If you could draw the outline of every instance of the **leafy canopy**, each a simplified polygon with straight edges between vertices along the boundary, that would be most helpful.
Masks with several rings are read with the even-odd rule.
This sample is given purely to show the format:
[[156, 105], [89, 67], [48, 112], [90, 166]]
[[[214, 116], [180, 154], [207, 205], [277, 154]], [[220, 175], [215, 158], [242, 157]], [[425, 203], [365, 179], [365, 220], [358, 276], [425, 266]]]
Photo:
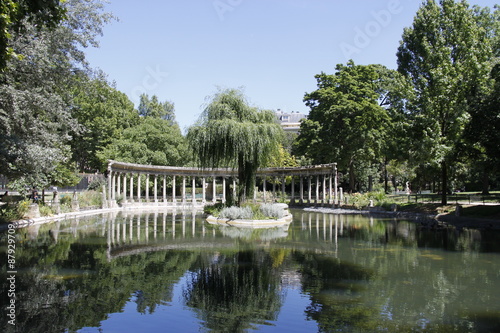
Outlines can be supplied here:
[[238, 169], [239, 186], [238, 195], [240, 203], [245, 200], [245, 195], [252, 195], [255, 182], [255, 173], [258, 168], [266, 164], [273, 155], [278, 153], [283, 134], [283, 131], [272, 111], [263, 110], [250, 106], [241, 90], [228, 89], [220, 91], [213, 96], [200, 118], [197, 124], [190, 128], [187, 135], [190, 146], [193, 150], [201, 167], [229, 167]]
[[483, 16], [477, 14], [465, 1], [443, 0], [437, 1], [427, 0], [419, 9], [414, 19], [412, 28], [405, 28], [397, 55], [399, 71], [412, 82], [415, 98], [409, 110], [413, 117], [416, 143], [419, 147], [419, 151], [427, 153], [421, 158], [441, 166], [442, 203], [446, 204], [448, 164], [452, 161], [456, 147], [470, 118], [469, 105], [481, 90], [488, 77], [489, 67], [488, 63], [492, 56], [492, 47], [485, 29], [478, 23]]
[[356, 166], [370, 164], [378, 160], [382, 154], [389, 130], [390, 117], [388, 109], [398, 98], [389, 94], [388, 83], [393, 82], [396, 73], [380, 65], [356, 65], [351, 61], [346, 65], [340, 64], [336, 66], [336, 71], [333, 75], [322, 73], [315, 76], [317, 81], [317, 90], [305, 95], [304, 100], [306, 104], [311, 110], [307, 120], [302, 122], [299, 135], [294, 148], [296, 153], [311, 158], [314, 163], [326, 163], [337, 162], [340, 169], [348, 171], [351, 177], [350, 181], [351, 190], [354, 190]]

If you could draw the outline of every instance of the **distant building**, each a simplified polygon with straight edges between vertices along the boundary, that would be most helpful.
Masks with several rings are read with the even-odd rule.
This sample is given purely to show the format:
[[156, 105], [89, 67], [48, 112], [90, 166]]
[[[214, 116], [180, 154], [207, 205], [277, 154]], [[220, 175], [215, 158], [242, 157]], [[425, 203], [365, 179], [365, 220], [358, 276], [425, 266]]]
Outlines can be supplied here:
[[298, 134], [300, 127], [300, 122], [301, 120], [306, 118], [308, 116], [304, 114], [297, 111], [293, 111], [290, 113], [283, 112], [280, 108], [275, 112], [278, 120], [283, 129], [288, 132], [297, 132]]

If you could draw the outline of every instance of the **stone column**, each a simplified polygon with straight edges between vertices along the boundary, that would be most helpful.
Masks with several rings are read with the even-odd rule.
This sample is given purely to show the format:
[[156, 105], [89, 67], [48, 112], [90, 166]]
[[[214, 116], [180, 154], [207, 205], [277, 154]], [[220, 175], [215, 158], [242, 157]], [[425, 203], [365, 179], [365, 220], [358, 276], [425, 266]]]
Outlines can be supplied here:
[[222, 180], [223, 183], [222, 188], [222, 192], [223, 190], [222, 197], [222, 203], [226, 203], [226, 179], [223, 175]]
[[112, 185], [113, 172], [108, 167], [109, 172], [108, 173], [108, 200], [112, 200], [113, 195], [112, 193], [112, 189], [113, 183]]
[[267, 184], [266, 180], [267, 178], [265, 175], [263, 178], [263, 200], [265, 204], [267, 202], [266, 187], [266, 182]]
[[235, 201], [237, 198], [237, 192], [236, 181], [234, 177], [233, 180], [233, 197]]
[[303, 204], [304, 202], [304, 191], [303, 176], [300, 176], [300, 204]]
[[145, 188], [146, 192], [146, 202], [149, 202], [149, 185], [150, 175], [148, 174], [146, 174], [146, 190]]
[[295, 184], [295, 178], [292, 174], [291, 185], [291, 198], [290, 203], [294, 204], [295, 202], [295, 188], [294, 190]]
[[123, 202], [126, 203], [127, 201], [127, 174], [124, 174], [123, 177]]
[[137, 201], [140, 202], [141, 202], [141, 175], [142, 174], [138, 173], [137, 178]]
[[158, 202], [157, 189], [158, 182], [157, 181], [158, 176], [156, 173], [154, 176], [154, 202]]
[[187, 177], [183, 176], [182, 181], [182, 203], [185, 204], [186, 202], [186, 178]]
[[116, 179], [117, 175], [116, 173], [117, 172], [113, 173], [112, 184], [112, 199], [115, 200], [116, 200]]
[[329, 202], [327, 203], [332, 204], [334, 203], [333, 199], [332, 182], [333, 175], [331, 174], [329, 177], [329, 188], [328, 192], [329, 198]]
[[122, 175], [123, 174], [119, 173], [117, 175], [118, 180], [117, 178], [116, 194], [119, 197], [121, 193], [121, 179]]
[[213, 198], [212, 199], [213, 204], [217, 203], [216, 202], [216, 178], [214, 175], [212, 183], [213, 184], [212, 195]]
[[319, 201], [319, 184], [320, 186], [319, 179], [319, 175], [316, 175], [316, 182], [315, 186], [316, 188], [315, 203], [318, 203]]
[[195, 176], [192, 176], [192, 202], [194, 206], [196, 203], [196, 191]]
[[285, 185], [287, 184], [285, 184], [286, 182], [284, 175], [282, 178], [282, 194], [281, 194], [283, 199], [285, 199], [286, 195]]
[[337, 205], [339, 205], [338, 190], [338, 173], [337, 168], [335, 165], [334, 172], [334, 203]]
[[326, 203], [326, 175], [323, 175], [322, 178], [323, 180], [322, 185], [323, 189], [322, 187], [323, 192], [322, 201], [323, 204]]
[[164, 175], [163, 176], [163, 202], [167, 202], [166, 186], [166, 177], [168, 176]]
[[176, 177], [174, 174], [172, 177], [172, 201], [174, 204], [175, 206], [176, 202]]
[[202, 177], [202, 204], [205, 204], [206, 202], [206, 190], [205, 188], [206, 184], [205, 180], [206, 181], [205, 177]]
[[130, 176], [130, 180], [129, 193], [129, 201], [133, 202], [134, 201], [133, 198], [133, 182], [134, 184], [133, 177], [134, 176], [131, 172]]
[[312, 192], [311, 180], [311, 176], [308, 176], [308, 203], [311, 203], [312, 199], [312, 195], [311, 190]]

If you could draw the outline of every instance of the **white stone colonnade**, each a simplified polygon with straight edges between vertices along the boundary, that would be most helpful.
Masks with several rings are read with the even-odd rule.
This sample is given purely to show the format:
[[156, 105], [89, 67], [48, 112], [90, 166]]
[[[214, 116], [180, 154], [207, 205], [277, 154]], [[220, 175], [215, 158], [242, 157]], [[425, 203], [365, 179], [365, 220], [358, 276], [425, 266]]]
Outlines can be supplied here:
[[[227, 198], [226, 188], [228, 184], [232, 184], [233, 195], [235, 195], [236, 187], [237, 170], [222, 168], [203, 169], [186, 167], [144, 165], [120, 162], [110, 160], [108, 164], [108, 179], [107, 198], [112, 203], [119, 201], [128, 205], [138, 204], [177, 205], [204, 205], [208, 202], [226, 202]], [[277, 185], [281, 183], [281, 196], [289, 199], [291, 204], [338, 204], [338, 192], [336, 163], [302, 167], [276, 168], [264, 168], [257, 171], [256, 177], [259, 182], [262, 193], [262, 201], [266, 202], [277, 198], [276, 189]], [[285, 183], [288, 179], [290, 183], [288, 196], [285, 191]], [[197, 183], [201, 183], [201, 191], [197, 198], [196, 187]], [[187, 184], [191, 184], [191, 190], [188, 194]], [[180, 185], [180, 194], [176, 189]], [[257, 200], [256, 193], [253, 199]], [[221, 188], [218, 192], [217, 185]]]

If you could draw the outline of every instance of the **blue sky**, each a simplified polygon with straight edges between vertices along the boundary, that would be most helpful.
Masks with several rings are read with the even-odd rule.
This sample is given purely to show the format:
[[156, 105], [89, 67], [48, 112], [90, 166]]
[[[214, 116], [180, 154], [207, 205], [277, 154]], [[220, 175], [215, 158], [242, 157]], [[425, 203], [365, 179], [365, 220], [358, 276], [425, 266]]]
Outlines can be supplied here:
[[[93, 67], [102, 69], [111, 81], [137, 105], [140, 93], [158, 96], [161, 101], [169, 100], [174, 103], [177, 120], [183, 131], [198, 119], [208, 96], [212, 96], [219, 88], [243, 88], [251, 104], [264, 109], [309, 112], [302, 100], [305, 93], [315, 90], [316, 86], [314, 75], [322, 72], [333, 73], [337, 63], [345, 63], [352, 58], [356, 64], [378, 63], [396, 69], [396, 52], [404, 27], [410, 27], [421, 1], [411, 0], [172, 0], [111, 0], [106, 9], [120, 19], [105, 26], [104, 36], [100, 38], [100, 48], [87, 50], [87, 58]], [[469, 4], [492, 7], [496, 2], [491, 0], [470, 0]]]

